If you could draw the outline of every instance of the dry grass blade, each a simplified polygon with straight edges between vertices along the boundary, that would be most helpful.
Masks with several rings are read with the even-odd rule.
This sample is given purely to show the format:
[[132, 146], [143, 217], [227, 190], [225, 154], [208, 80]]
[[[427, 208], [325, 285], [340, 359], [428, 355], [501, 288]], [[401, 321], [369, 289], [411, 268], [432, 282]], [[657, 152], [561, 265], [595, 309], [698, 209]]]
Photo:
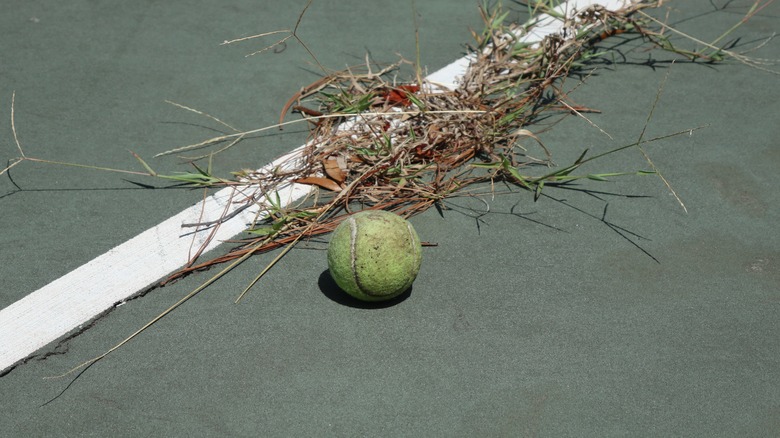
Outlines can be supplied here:
[[144, 176], [157, 176], [137, 155], [133, 153], [146, 167], [150, 172], [141, 172], [97, 166], [57, 161], [31, 157], [26, 155], [21, 145], [17, 132], [15, 120], [15, 91], [12, 93], [10, 114], [12, 115], [10, 120], [12, 133], [16, 147], [19, 152], [20, 156], [7, 161], [10, 163], [4, 169], [0, 170], [0, 175], [4, 174], [17, 165], [25, 161], [43, 163], [88, 169], [135, 175]]
[[642, 146], [642, 144], [647, 127], [649, 124], [655, 111], [668, 78], [671, 71], [670, 69], [664, 77], [662, 82], [659, 87], [644, 126], [639, 136], [637, 143], [638, 149], [653, 170], [663, 182], [685, 212], [685, 213], [689, 213], [685, 205], [677, 193], [673, 188], [668, 180], [667, 180], [656, 166]]
[[211, 119], [220, 124], [235, 132], [240, 132], [240, 130], [223, 121], [216, 117], [193, 108], [174, 102], [169, 100], [165, 100], [165, 102], [172, 105], [177, 107]]
[[[643, 35], [647, 37], [653, 42], [661, 47], [680, 54], [692, 60], [703, 59], [710, 61], [716, 61], [727, 58], [736, 60], [752, 68], [780, 76], [780, 71], [771, 69], [765, 66], [774, 64], [778, 61], [754, 58], [745, 55], [716, 45], [724, 37], [746, 22], [771, 1], [761, 6], [761, 0], [756, 0], [748, 13], [736, 24], [711, 43], [702, 40], [669, 26], [648, 14], [642, 11], [638, 11], [639, 15], [648, 22], [658, 26], [675, 34], [711, 50], [712, 54], [705, 54], [698, 51], [689, 51], [675, 48], [661, 33], [644, 30]], [[758, 46], [765, 44], [775, 36], [775, 33]]]
[[15, 122], [15, 90], [12, 93], [11, 101], [10, 120], [13, 138], [18, 151], [19, 151], [20, 157], [10, 160], [8, 165], [4, 169], [0, 170], [0, 175], [2, 175], [21, 162], [27, 160], [24, 152], [19, 141], [16, 129]]

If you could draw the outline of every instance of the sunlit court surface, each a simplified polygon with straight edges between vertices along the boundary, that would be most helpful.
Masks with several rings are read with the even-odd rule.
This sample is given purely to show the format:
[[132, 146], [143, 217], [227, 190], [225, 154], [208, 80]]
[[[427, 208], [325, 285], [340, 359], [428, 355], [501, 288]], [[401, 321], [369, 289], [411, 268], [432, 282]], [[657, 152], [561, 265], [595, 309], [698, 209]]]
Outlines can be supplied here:
[[[219, 3], [27, 2], [1, 14], [0, 115], [0, 299], [1, 421], [10, 436], [158, 435], [231, 436], [771, 436], [780, 434], [780, 349], [777, 342], [780, 290], [779, 199], [772, 187], [778, 163], [778, 42], [774, 40], [780, 9], [774, 1], [667, 2], [624, 15], [590, 7], [569, 23], [554, 46], [539, 47], [522, 29], [516, 38], [499, 36], [543, 17], [549, 2], [506, 2], [485, 8], [471, 1], [312, 1]], [[391, 209], [409, 218], [422, 242], [422, 266], [410, 290], [384, 303], [362, 302], [341, 292], [328, 273], [327, 245], [345, 201], [353, 212], [365, 208]], [[224, 183], [280, 170], [274, 162], [314, 138], [337, 152], [311, 156], [318, 173], [293, 175], [297, 188], [269, 184], [241, 213], [230, 213], [252, 188]], [[258, 245], [274, 236], [286, 239], [273, 250], [176, 275], [191, 258], [202, 264], [229, 253], [248, 238]], [[464, 92], [445, 67], [474, 52], [484, 68]], [[209, 213], [225, 219], [218, 227], [195, 205], [224, 190]], [[168, 151], [222, 137], [204, 148]], [[399, 66], [375, 82], [372, 76], [395, 63]], [[351, 143], [325, 142], [323, 132]], [[529, 64], [503, 56], [510, 49]]]

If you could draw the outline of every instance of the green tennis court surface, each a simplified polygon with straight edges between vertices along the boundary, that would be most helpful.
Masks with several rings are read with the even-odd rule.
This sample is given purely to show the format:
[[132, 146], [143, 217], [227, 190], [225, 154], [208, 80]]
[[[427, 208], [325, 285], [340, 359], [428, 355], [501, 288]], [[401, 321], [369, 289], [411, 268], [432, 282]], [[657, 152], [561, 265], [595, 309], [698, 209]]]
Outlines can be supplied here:
[[[573, 161], [585, 147], [602, 151], [637, 140], [664, 75], [670, 74], [646, 135], [653, 137], [708, 124], [704, 130], [647, 145], [646, 150], [688, 207], [686, 215], [656, 176], [630, 177], [607, 183], [585, 182], [574, 190], [551, 189], [537, 202], [525, 191], [488, 197], [490, 212], [480, 200], [457, 197], [442, 214], [433, 209], [411, 220], [423, 240], [439, 246], [424, 248], [423, 268], [408, 298], [390, 308], [366, 309], [341, 300], [326, 274], [325, 241], [306, 242], [288, 254], [238, 306], [232, 300], [276, 254], [256, 257], [85, 373], [59, 397], [71, 379], [45, 380], [105, 351], [205, 280], [208, 274], [195, 275], [123, 305], [62, 347], [43, 350], [58, 353], [20, 366], [0, 379], [0, 423], [8, 436], [154, 435], [245, 436], [770, 436], [780, 435], [780, 348], [777, 341], [780, 306], [780, 241], [775, 230], [780, 211], [774, 184], [778, 163], [778, 76], [731, 62], [714, 66], [667, 62], [674, 57], [627, 41], [612, 63], [602, 65], [572, 96], [575, 102], [603, 111], [588, 116], [615, 140], [573, 116], [541, 135], [559, 165]], [[15, 128], [28, 156], [121, 168], [139, 168], [128, 149], [148, 158], [161, 151], [210, 136], [203, 119], [164, 103], [165, 98], [204, 111], [245, 130], [275, 123], [286, 99], [319, 76], [304, 49], [290, 42], [284, 51], [243, 58], [270, 41], [219, 46], [224, 39], [292, 27], [305, 2], [141, 3], [26, 2], [1, 15], [0, 114], [2, 158], [17, 156], [10, 127], [10, 93], [16, 92]], [[198, 201], [203, 192], [168, 188], [157, 180], [25, 162], [0, 178], [0, 308], [8, 305]], [[416, 56], [411, 4], [373, 1], [315, 2], [301, 26], [301, 35], [323, 64], [333, 68], [362, 63], [366, 53], [381, 63]], [[417, 1], [422, 62], [432, 72], [464, 54], [470, 28], [481, 28], [475, 1]], [[671, 24], [689, 34], [709, 41], [738, 21], [753, 2], [671, 2]], [[305, 131], [293, 129], [253, 139], [216, 158], [215, 172], [259, 167], [305, 141]], [[742, 47], [751, 47], [776, 31], [780, 8], [773, 2], [737, 31]], [[588, 171], [629, 171], [648, 167], [638, 150], [630, 150], [593, 163]], [[751, 56], [780, 59], [780, 46], [773, 40]], [[151, 161], [158, 170], [183, 170], [175, 159]], [[516, 4], [518, 21], [528, 18]]]

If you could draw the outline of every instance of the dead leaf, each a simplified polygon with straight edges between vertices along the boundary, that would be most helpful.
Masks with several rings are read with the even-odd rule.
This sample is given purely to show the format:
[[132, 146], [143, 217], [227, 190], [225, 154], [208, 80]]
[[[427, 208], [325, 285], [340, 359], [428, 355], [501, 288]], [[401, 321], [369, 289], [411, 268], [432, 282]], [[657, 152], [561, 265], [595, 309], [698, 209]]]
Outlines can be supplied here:
[[315, 185], [322, 188], [333, 191], [341, 191], [342, 187], [336, 182], [332, 180], [327, 178], [317, 177], [306, 177], [304, 178], [297, 179], [293, 182], [302, 184]]
[[345, 181], [346, 177], [344, 170], [346, 166], [342, 166], [338, 159], [334, 158], [329, 158], [323, 161], [323, 165], [325, 173], [336, 182], [340, 184]]

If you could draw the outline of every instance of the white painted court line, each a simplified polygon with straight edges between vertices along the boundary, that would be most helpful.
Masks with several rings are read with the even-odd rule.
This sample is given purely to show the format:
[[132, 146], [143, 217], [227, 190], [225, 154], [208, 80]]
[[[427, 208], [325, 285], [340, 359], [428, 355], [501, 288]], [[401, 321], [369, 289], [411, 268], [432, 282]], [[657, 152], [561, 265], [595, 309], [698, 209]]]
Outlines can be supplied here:
[[[0, 311], [0, 373], [108, 309], [184, 266], [192, 249], [205, 242], [211, 230], [201, 231], [193, 236], [182, 224], [205, 222], [218, 219], [229, 209], [234, 188], [227, 188], [118, 246]], [[211, 249], [245, 230], [247, 224], [252, 222], [258, 210], [247, 210], [220, 225], [206, 250]], [[470, 58], [464, 57], [428, 76], [427, 81], [453, 88], [468, 66]], [[530, 43], [537, 42], [549, 34], [560, 32], [563, 22], [548, 15], [536, 17], [534, 30], [520, 40]], [[559, 12], [581, 10], [593, 4], [600, 4], [608, 9], [617, 10], [636, 0], [570, 0], [558, 6]], [[291, 184], [279, 193], [288, 204], [306, 195], [310, 186]], [[302, 146], [268, 165], [263, 169], [270, 169], [301, 152]]]

